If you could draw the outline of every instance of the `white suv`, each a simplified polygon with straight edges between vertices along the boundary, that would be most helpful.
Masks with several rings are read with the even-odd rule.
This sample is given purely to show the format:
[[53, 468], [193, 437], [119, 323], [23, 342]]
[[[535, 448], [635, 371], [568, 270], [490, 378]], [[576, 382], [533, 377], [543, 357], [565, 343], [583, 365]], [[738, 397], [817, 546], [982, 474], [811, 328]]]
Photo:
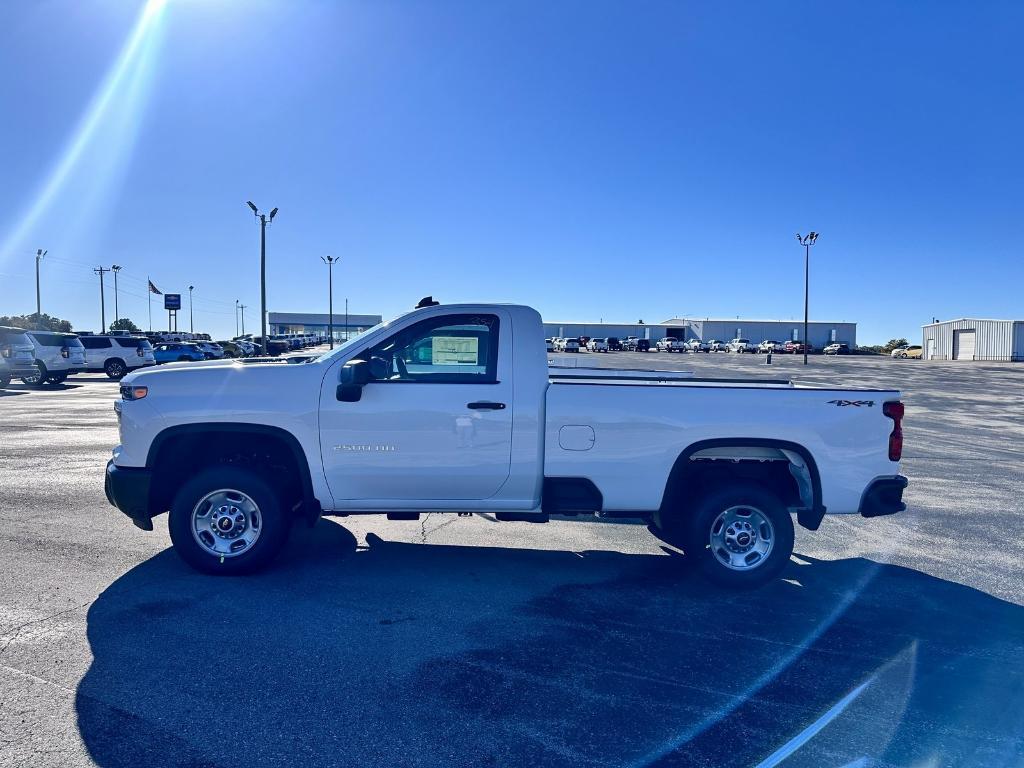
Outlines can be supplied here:
[[0, 326], [0, 389], [5, 388], [13, 378], [36, 374], [34, 347], [23, 329], [4, 326]]
[[86, 370], [93, 372], [103, 372], [111, 379], [118, 380], [131, 371], [146, 366], [155, 365], [153, 348], [147, 338], [122, 335], [104, 335], [82, 334], [79, 338], [85, 350]]
[[77, 335], [69, 333], [42, 331], [27, 331], [26, 335], [32, 343], [34, 350], [36, 372], [22, 377], [24, 383], [31, 386], [41, 386], [46, 383], [59, 384], [72, 374], [85, 371], [85, 351]]

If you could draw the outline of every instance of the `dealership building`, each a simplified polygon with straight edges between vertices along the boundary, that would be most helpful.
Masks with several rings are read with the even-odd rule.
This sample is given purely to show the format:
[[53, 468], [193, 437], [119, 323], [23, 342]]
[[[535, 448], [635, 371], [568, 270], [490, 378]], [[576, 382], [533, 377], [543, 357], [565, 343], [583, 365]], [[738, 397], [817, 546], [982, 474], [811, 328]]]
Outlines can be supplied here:
[[1024, 320], [962, 319], [933, 322], [922, 327], [922, 357], [929, 360], [1024, 361]]
[[[300, 334], [309, 333], [326, 336], [329, 328], [329, 314], [278, 312], [268, 312], [269, 334], [274, 335], [296, 333]], [[335, 339], [346, 339], [363, 332], [382, 321], [382, 315], [348, 314], [339, 314], [335, 313], [333, 317], [333, 330]]]
[[[756, 344], [766, 340], [782, 341], [800, 341], [803, 334], [803, 320], [762, 320], [735, 318], [723, 319], [701, 318], [672, 318], [659, 323], [610, 323], [544, 322], [545, 337], [576, 337], [580, 336], [625, 338], [631, 336], [656, 341], [667, 336], [688, 340], [692, 339], [728, 341], [735, 338], [745, 338]], [[816, 320], [808, 323], [809, 342], [817, 349], [835, 342], [848, 344], [853, 349], [856, 345], [856, 322], [829, 322]]]

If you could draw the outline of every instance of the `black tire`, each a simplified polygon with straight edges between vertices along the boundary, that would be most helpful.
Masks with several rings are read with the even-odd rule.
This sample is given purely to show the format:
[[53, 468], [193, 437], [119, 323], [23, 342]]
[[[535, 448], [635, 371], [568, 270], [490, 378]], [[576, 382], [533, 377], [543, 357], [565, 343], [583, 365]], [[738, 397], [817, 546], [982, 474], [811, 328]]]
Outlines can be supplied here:
[[127, 366], [123, 360], [119, 359], [109, 359], [104, 366], [104, 372], [111, 380], [119, 380], [125, 376], [128, 372]]
[[10, 385], [11, 381], [11, 377], [6, 374], [2, 374], [4, 375], [0, 375], [0, 389], [6, 388]]
[[36, 376], [22, 377], [21, 380], [25, 385], [35, 387], [42, 387], [45, 383], [48, 375], [47, 370], [44, 364], [38, 361], [35, 363], [38, 373]]
[[[760, 586], [776, 578], [788, 563], [794, 547], [794, 531], [792, 519], [786, 507], [773, 492], [756, 483], [741, 483], [721, 490], [713, 491], [698, 501], [679, 530], [683, 550], [695, 564], [704, 577], [720, 585], [733, 588], [752, 588]], [[725, 565], [721, 558], [733, 554], [720, 547], [721, 556], [712, 550], [712, 534], [720, 516], [737, 508], [740, 514], [754, 510], [769, 524], [768, 528], [755, 526], [754, 544], [771, 539], [771, 547], [764, 556], [742, 570], [735, 570]], [[745, 555], [752, 558], [756, 553], [752, 550]], [[736, 522], [741, 525], [745, 522], [742, 517]], [[752, 514], [747, 520], [757, 522]]]
[[[201, 572], [218, 575], [236, 575], [254, 572], [268, 565], [281, 551], [288, 539], [292, 522], [274, 489], [254, 471], [234, 467], [222, 466], [201, 472], [180, 488], [171, 506], [169, 518], [169, 533], [176, 552], [190, 566]], [[247, 549], [236, 555], [227, 554], [219, 556], [196, 540], [203, 534], [193, 535], [193, 513], [204, 497], [218, 490], [228, 490], [248, 496], [257, 507], [259, 532]]]

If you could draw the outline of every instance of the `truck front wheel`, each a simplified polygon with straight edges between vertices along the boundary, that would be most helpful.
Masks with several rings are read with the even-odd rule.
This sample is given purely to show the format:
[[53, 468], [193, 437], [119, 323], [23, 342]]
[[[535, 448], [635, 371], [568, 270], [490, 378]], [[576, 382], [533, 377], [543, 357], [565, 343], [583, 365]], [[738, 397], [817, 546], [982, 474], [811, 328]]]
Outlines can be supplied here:
[[683, 547], [687, 556], [693, 559], [700, 570], [708, 579], [724, 586], [746, 588], [759, 586], [777, 577], [788, 562], [794, 546], [794, 529], [790, 513], [774, 493], [755, 483], [743, 483], [708, 494], [696, 504], [686, 526], [683, 537]]
[[205, 573], [231, 575], [253, 572], [265, 566], [280, 552], [287, 540], [291, 521], [286, 515], [278, 495], [261, 477], [249, 470], [232, 467], [219, 467], [202, 472], [182, 486], [176, 495], [170, 510], [169, 531], [175, 550], [189, 566]]

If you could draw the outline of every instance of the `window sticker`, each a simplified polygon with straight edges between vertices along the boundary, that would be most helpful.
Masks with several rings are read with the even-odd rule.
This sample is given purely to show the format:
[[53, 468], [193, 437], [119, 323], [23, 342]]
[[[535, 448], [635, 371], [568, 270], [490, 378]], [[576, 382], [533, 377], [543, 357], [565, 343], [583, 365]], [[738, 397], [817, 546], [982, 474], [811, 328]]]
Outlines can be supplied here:
[[436, 336], [432, 339], [432, 365], [479, 365], [479, 356], [478, 351], [479, 339], [475, 337], [462, 337]]

